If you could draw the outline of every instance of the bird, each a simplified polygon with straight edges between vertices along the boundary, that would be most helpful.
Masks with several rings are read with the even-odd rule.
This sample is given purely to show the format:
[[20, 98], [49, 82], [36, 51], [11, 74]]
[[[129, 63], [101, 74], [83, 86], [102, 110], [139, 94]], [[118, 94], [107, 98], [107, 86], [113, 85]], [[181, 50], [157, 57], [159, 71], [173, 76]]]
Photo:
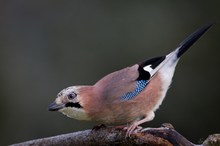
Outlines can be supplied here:
[[213, 23], [209, 23], [198, 29], [181, 42], [174, 50], [166, 55], [151, 58], [114, 72], [110, 73], [99, 80], [93, 85], [79, 85], [67, 87], [59, 92], [54, 102], [49, 105], [49, 111], [58, 111], [71, 118], [81, 120], [94, 121], [98, 123], [112, 125], [125, 125], [126, 132], [126, 136], [130, 136], [141, 124], [153, 120], [155, 116], [155, 112], [159, 107], [164, 99], [171, 83], [175, 70], [175, 68], [181, 56], [213, 25]]

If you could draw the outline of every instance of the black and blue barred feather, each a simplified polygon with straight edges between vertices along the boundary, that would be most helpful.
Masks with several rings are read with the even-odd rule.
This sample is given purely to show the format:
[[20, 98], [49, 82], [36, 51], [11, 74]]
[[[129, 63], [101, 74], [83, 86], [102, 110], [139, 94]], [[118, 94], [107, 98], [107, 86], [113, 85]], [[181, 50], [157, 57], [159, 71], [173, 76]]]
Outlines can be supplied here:
[[142, 91], [143, 91], [146, 86], [147, 86], [148, 82], [148, 80], [138, 80], [140, 81], [136, 81], [136, 87], [134, 91], [126, 93], [126, 94], [121, 97], [121, 99], [126, 100], [130, 100], [134, 98], [136, 96]]

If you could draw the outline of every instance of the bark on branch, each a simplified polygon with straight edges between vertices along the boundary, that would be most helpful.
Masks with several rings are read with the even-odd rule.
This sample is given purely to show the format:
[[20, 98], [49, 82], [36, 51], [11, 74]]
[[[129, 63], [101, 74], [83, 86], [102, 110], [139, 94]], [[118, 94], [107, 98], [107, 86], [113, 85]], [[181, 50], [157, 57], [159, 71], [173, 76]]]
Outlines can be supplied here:
[[[176, 131], [174, 129], [172, 125], [170, 124], [163, 124], [161, 127], [157, 128], [147, 128], [139, 130], [134, 133], [129, 137], [125, 138], [126, 131], [121, 128], [115, 127], [107, 127], [103, 126], [92, 130], [88, 130], [82, 131], [66, 134], [45, 138], [33, 140], [21, 143], [15, 144], [12, 145], [15, 146], [24, 146], [29, 145], [33, 146], [38, 145], [44, 146], [43, 145], [51, 146], [62, 145], [68, 146], [72, 145], [76, 146], [77, 145], [81, 146], [94, 145], [111, 145], [128, 146], [139, 145], [162, 146], [193, 146], [197, 145], [192, 143]], [[215, 146], [220, 145], [220, 134], [215, 134], [210, 136], [205, 140], [201, 146]]]

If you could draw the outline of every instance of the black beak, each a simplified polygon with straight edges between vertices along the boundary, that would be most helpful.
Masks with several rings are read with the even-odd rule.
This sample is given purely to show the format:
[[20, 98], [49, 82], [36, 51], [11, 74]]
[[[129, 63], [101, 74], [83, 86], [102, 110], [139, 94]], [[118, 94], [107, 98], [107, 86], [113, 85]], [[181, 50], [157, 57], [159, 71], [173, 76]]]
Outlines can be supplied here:
[[65, 106], [63, 104], [59, 104], [61, 105], [57, 104], [55, 101], [49, 105], [48, 110], [51, 111], [57, 111], [63, 108]]

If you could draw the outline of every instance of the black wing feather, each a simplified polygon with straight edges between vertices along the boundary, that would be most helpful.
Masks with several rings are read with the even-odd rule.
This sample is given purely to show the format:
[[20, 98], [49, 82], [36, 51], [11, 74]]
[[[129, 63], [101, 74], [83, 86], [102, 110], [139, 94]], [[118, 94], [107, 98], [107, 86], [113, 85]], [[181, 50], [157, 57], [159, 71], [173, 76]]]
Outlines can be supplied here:
[[154, 69], [167, 57], [165, 56], [159, 56], [161, 57], [157, 57], [146, 60], [140, 63], [139, 62], [139, 67], [138, 69], [139, 73], [139, 77], [137, 78], [138, 82], [140, 80], [149, 80], [151, 76], [149, 72], [145, 70], [144, 69], [145, 66], [151, 65], [151, 68]]

